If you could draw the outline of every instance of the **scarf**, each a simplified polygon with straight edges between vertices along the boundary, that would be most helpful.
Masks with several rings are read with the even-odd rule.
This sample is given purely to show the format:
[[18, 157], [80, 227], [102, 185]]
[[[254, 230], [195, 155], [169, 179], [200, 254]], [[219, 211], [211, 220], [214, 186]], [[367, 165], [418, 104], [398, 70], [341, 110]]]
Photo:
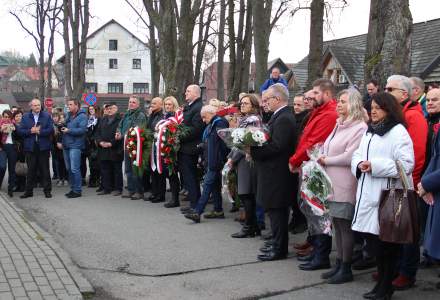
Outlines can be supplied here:
[[380, 136], [383, 136], [395, 126], [400, 123], [393, 120], [389, 120], [385, 119], [377, 123], [369, 123], [367, 132], [371, 132], [372, 134], [376, 134]]
[[92, 126], [96, 126], [98, 120], [96, 116], [89, 116], [88, 121], [87, 128], [90, 128]]

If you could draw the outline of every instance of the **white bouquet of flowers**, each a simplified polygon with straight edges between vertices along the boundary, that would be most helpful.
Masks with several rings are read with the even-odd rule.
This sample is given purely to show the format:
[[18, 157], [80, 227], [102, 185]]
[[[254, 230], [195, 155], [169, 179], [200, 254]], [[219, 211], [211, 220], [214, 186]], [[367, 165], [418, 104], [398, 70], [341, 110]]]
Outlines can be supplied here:
[[268, 142], [269, 138], [268, 129], [261, 127], [246, 127], [244, 128], [231, 128], [221, 129], [217, 131], [217, 133], [221, 139], [225, 142], [227, 146], [231, 148], [235, 147], [241, 149], [253, 146], [261, 147]]

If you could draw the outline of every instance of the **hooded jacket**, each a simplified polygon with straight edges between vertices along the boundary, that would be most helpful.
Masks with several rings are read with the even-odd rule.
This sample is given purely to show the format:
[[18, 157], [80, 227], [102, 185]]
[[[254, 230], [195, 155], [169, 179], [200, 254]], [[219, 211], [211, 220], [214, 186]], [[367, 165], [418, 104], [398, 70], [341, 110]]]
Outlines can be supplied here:
[[428, 125], [426, 120], [424, 117], [422, 108], [420, 104], [412, 101], [408, 101], [403, 103], [403, 112], [405, 120], [407, 124], [407, 129], [413, 143], [414, 150], [414, 154], [415, 162], [413, 174], [413, 182], [415, 188], [419, 182], [420, 182], [425, 163], [426, 151], [426, 146], [428, 135]]

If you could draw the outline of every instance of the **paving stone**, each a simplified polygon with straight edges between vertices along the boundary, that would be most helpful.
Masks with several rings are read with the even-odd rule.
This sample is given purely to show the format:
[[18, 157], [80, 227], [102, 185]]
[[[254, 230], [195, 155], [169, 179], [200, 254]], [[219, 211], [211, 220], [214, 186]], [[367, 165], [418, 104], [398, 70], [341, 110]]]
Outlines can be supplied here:
[[10, 291], [10, 287], [8, 283], [0, 283], [0, 292], [5, 292]]
[[22, 282], [33, 282], [34, 280], [34, 278], [29, 274], [20, 274], [20, 278]]
[[40, 292], [36, 291], [38, 292], [29, 292], [28, 295], [29, 299], [32, 300], [43, 300], [43, 298]]
[[53, 280], [57, 280], [59, 279], [59, 275], [58, 277], [57, 273], [53, 272], [47, 272], [45, 276], [49, 279], [49, 281]]
[[49, 285], [49, 281], [48, 280], [46, 277], [35, 277], [34, 279], [38, 286], [42, 286]]
[[3, 264], [12, 263], [12, 260], [10, 256], [9, 255], [8, 253], [8, 257], [6, 257], [0, 258], [0, 263]]
[[13, 289], [12, 287], [12, 292], [15, 297], [26, 297], [26, 292], [24, 288], [22, 287], [14, 287]]
[[3, 275], [1, 275], [0, 278], [0, 283], [7, 282], [7, 280], [5, 276]]
[[11, 287], [21, 287], [22, 285], [22, 281], [19, 279], [10, 279], [8, 282]]
[[0, 299], [3, 300], [14, 300], [14, 297], [12, 293], [10, 292], [4, 292], [0, 293]]
[[2, 264], [1, 268], [6, 272], [7, 271], [15, 271], [15, 269], [16, 269], [14, 264]]
[[42, 270], [47, 273], [48, 272], [52, 272], [56, 270], [50, 265], [41, 265]]
[[28, 300], [30, 299], [26, 296], [22, 297], [15, 297], [15, 300]]
[[31, 274], [34, 276], [43, 276], [45, 275], [43, 271], [40, 269], [31, 269]]
[[25, 282], [24, 284], [23, 282], [25, 290], [29, 292], [34, 291], [38, 291], [38, 289], [37, 285], [33, 282]]
[[73, 279], [69, 276], [60, 276], [60, 278], [64, 285], [69, 285], [74, 284], [74, 283]]
[[23, 266], [27, 266], [27, 264], [25, 260], [23, 259], [19, 259], [21, 260], [14, 260], [14, 265], [17, 267]]
[[49, 286], [42, 286], [38, 287], [40, 288], [40, 293], [44, 296], [55, 295], [55, 293], [53, 289]]
[[31, 269], [40, 269], [40, 267], [39, 263], [35, 262], [28, 262], [28, 267]]
[[70, 275], [67, 271], [67, 270], [63, 268], [64, 269], [58, 269], [60, 268], [56, 269], [55, 268], [55, 272], [61, 277], [70, 277]]
[[15, 271], [7, 271], [6, 270], [5, 275], [7, 279], [12, 279], [19, 278], [18, 273]]
[[59, 280], [49, 280], [49, 284], [51, 285], [53, 289], [63, 289], [64, 287], [63, 283]]

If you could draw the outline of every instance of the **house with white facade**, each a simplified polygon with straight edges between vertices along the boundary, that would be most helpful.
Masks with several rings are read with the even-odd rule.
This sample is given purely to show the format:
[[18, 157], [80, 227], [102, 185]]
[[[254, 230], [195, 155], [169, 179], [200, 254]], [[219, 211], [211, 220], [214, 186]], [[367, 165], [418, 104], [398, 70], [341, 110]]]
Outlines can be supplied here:
[[[87, 50], [85, 68], [85, 82], [84, 93], [92, 92], [97, 94], [98, 104], [105, 102], [117, 102], [119, 106], [126, 107], [127, 101], [130, 95], [135, 94], [148, 101], [151, 97], [150, 93], [151, 83], [150, 58], [150, 52], [146, 43], [145, 43], [116, 21], [112, 19], [87, 37], [86, 41], [87, 45]], [[64, 56], [57, 61], [63, 64]]]

